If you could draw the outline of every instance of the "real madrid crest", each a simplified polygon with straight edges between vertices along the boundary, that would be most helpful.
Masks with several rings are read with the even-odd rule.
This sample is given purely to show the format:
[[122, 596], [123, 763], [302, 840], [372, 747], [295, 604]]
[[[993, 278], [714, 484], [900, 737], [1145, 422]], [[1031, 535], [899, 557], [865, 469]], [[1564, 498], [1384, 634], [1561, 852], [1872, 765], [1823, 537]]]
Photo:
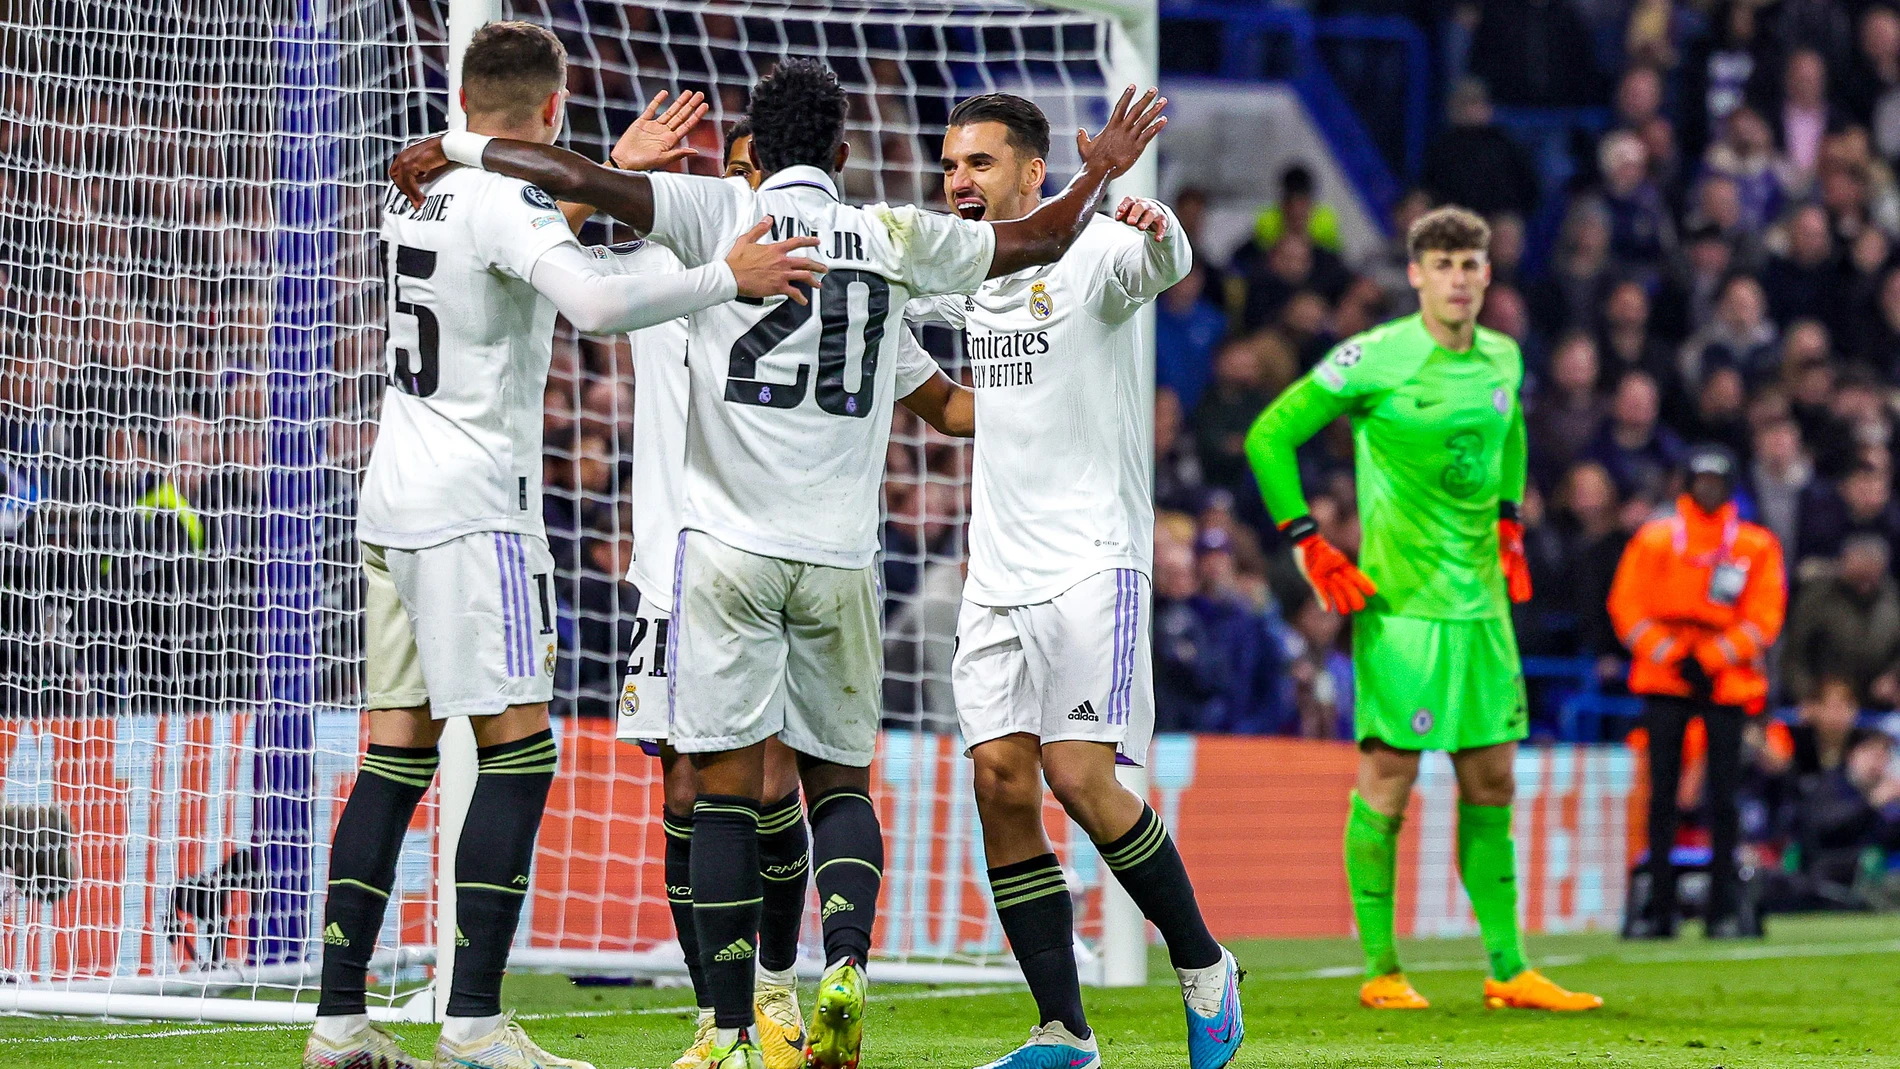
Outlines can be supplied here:
[[634, 680], [630, 678], [625, 683], [619, 705], [619, 715], [623, 718], [633, 718], [638, 714], [640, 703], [637, 686]]
[[1039, 321], [1048, 319], [1054, 312], [1053, 298], [1047, 292], [1045, 283], [1037, 282], [1032, 284], [1029, 302], [1029, 306], [1032, 317]]
[[544, 669], [547, 674], [551, 676], [555, 673], [556, 665], [556, 645], [553, 643], [549, 643], [546, 649], [544, 660]]

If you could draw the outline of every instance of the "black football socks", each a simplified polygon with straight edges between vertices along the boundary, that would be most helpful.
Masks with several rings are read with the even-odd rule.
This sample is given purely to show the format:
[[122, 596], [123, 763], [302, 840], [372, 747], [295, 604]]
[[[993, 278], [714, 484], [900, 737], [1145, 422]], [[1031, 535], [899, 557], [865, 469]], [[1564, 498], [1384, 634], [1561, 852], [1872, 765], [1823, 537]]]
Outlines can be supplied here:
[[758, 826], [759, 852], [763, 889], [757, 961], [761, 969], [780, 973], [795, 966], [810, 869], [809, 843], [799, 791], [795, 789], [779, 801], [767, 805], [760, 813]]
[[520, 740], [477, 749], [478, 775], [455, 859], [457, 950], [446, 1016], [483, 1017], [499, 1015], [502, 979], [523, 904], [530, 889], [529, 877], [539, 826], [558, 761], [551, 730], [544, 730]]
[[1041, 1016], [1040, 1023], [1059, 1021], [1076, 1037], [1086, 1039], [1090, 1033], [1082, 1006], [1078, 971], [1073, 948], [1074, 911], [1071, 896], [1056, 854], [1049, 853], [1028, 860], [987, 870], [996, 910]]
[[714, 1010], [716, 1027], [723, 1029], [750, 1029], [754, 1022], [753, 990], [756, 949], [763, 897], [760, 867], [759, 803], [749, 797], [700, 794], [695, 804], [690, 864], [694, 924], [697, 931], [704, 981]]
[[866, 793], [845, 787], [828, 792], [813, 801], [811, 808], [813, 875], [820, 905], [827, 968], [848, 958], [862, 966], [868, 959], [884, 860], [883, 843], [877, 813]]
[[1096, 844], [1105, 861], [1147, 919], [1157, 927], [1166, 942], [1172, 965], [1179, 970], [1207, 968], [1221, 961], [1221, 949], [1205, 925], [1186, 869], [1172, 838], [1151, 808], [1145, 805], [1141, 815], [1131, 830], [1110, 843]]
[[395, 747], [370, 744], [333, 838], [322, 937], [324, 946], [318, 1016], [365, 1014], [366, 976], [393, 883], [401, 847], [416, 806], [428, 788], [439, 764], [436, 749]]

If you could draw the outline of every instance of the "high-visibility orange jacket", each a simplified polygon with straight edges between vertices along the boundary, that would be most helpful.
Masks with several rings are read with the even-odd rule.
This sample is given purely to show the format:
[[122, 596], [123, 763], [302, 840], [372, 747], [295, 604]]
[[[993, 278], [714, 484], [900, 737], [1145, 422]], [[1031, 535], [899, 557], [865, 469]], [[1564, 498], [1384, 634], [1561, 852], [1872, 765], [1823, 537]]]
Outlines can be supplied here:
[[1608, 610], [1617, 634], [1632, 655], [1629, 688], [1639, 694], [1689, 696], [1692, 690], [1679, 671], [1685, 657], [1694, 656], [1713, 682], [1713, 701], [1758, 712], [1765, 706], [1768, 688], [1764, 656], [1782, 629], [1786, 608], [1786, 582], [1782, 550], [1774, 534], [1759, 525], [1739, 521], [1733, 502], [1711, 514], [1703, 512], [1688, 495], [1679, 498], [1676, 515], [1647, 522], [1635, 535], [1623, 554], [1608, 598]]

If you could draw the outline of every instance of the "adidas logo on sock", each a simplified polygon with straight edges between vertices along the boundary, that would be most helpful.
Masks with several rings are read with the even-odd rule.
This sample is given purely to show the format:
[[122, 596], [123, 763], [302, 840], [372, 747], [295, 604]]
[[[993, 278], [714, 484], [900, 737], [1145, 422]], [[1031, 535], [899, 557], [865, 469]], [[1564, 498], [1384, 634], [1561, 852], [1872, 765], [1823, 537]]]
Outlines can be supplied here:
[[455, 936], [455, 946], [460, 947], [468, 947], [472, 944], [457, 925]]
[[742, 938], [735, 941], [715, 954], [713, 960], [720, 962], [726, 962], [743, 960], [753, 957], [755, 948], [746, 940]]
[[855, 910], [855, 906], [840, 895], [834, 893], [825, 901], [821, 914], [821, 920], [828, 919], [835, 914]]
[[323, 931], [323, 942], [327, 945], [346, 947], [352, 945], [338, 923], [333, 922]]

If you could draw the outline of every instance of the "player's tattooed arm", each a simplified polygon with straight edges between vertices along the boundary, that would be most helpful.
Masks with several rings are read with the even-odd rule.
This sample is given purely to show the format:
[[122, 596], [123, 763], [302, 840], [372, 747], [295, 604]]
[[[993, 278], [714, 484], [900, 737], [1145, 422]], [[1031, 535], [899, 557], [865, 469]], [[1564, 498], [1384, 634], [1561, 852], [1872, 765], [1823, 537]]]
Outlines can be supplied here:
[[955, 382], [939, 370], [933, 377], [901, 399], [900, 403], [936, 430], [948, 436], [969, 438], [975, 435], [974, 391]]
[[1084, 131], [1077, 130], [1077, 148], [1085, 165], [1060, 195], [1047, 201], [1021, 220], [993, 224], [996, 244], [988, 277], [994, 278], [1058, 260], [1084, 232], [1110, 181], [1129, 170], [1168, 121], [1160, 115], [1167, 101], [1152, 88], [1135, 102], [1135, 86], [1127, 87], [1102, 131], [1091, 139]]
[[422, 188], [459, 161], [532, 183], [558, 200], [592, 205], [644, 235], [651, 230], [654, 217], [652, 187], [645, 174], [602, 167], [571, 151], [530, 142], [488, 138], [478, 160], [456, 161], [445, 150], [443, 136], [439, 135], [406, 147], [390, 166], [390, 179], [415, 206], [422, 204]]

